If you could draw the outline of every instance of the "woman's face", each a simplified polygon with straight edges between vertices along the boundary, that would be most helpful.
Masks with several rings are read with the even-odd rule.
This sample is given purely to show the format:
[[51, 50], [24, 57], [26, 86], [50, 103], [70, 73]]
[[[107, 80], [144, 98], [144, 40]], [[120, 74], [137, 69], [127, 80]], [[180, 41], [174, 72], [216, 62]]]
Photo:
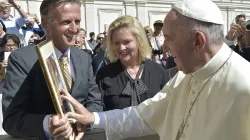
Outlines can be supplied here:
[[121, 28], [113, 31], [112, 37], [112, 41], [114, 48], [113, 48], [115, 52], [117, 58], [118, 57], [121, 61], [122, 62], [128, 64], [130, 64], [134, 62], [139, 60], [139, 47], [138, 42], [135, 36], [131, 31], [130, 29], [126, 28]]
[[10, 52], [18, 48], [18, 46], [12, 39], [8, 39], [5, 45], [5, 50], [6, 52]]
[[148, 30], [146, 30], [146, 35], [149, 40], [152, 38], [152, 35], [150, 31]]

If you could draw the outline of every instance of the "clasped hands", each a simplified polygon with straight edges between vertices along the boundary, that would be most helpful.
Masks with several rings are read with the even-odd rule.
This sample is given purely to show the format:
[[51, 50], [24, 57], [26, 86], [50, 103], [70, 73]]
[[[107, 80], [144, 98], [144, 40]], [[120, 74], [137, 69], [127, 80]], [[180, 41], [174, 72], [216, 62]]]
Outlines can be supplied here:
[[[83, 137], [84, 133], [89, 125], [94, 123], [94, 114], [90, 112], [81, 104], [70, 95], [70, 94], [63, 90], [61, 90], [62, 95], [61, 97], [62, 99], [67, 101], [70, 102], [75, 110], [75, 113], [71, 112], [66, 113], [64, 117], [60, 119], [58, 115], [52, 115], [49, 119], [48, 124], [49, 122], [49, 129], [51, 136], [52, 134], [53, 139], [59, 140], [64, 139], [66, 139], [73, 135], [74, 135], [75, 139], [75, 140], [79, 140]], [[69, 123], [68, 118], [72, 118], [78, 121], [76, 123], [75, 130], [74, 128], [70, 122]]]

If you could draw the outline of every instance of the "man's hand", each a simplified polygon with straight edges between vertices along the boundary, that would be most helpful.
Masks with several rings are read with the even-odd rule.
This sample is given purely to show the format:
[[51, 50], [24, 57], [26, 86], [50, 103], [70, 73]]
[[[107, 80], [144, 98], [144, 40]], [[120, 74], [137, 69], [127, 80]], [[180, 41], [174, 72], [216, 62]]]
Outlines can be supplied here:
[[49, 119], [48, 124], [49, 122], [48, 128], [49, 126], [49, 130], [53, 138], [53, 139], [57, 140], [70, 138], [69, 137], [73, 134], [73, 130], [69, 121], [68, 120], [68, 115], [66, 114], [63, 118], [59, 118], [59, 116], [57, 115], [52, 115]]
[[12, 6], [13, 4], [13, 7], [17, 8], [18, 5], [15, 0], [8, 0], [8, 1]]
[[40, 20], [36, 14], [34, 16], [34, 21], [39, 25], [40, 24]]
[[234, 24], [232, 25], [231, 26], [231, 27], [227, 35], [226, 34], [226, 39], [233, 41], [234, 39], [242, 35], [243, 35], [244, 31], [244, 29], [238, 24]]
[[3, 60], [1, 64], [2, 65], [1, 68], [5, 68], [9, 65], [8, 64], [7, 60]]
[[61, 91], [62, 95], [61, 98], [69, 102], [73, 107], [76, 113], [70, 112], [67, 113], [67, 114], [69, 118], [73, 118], [80, 122], [81, 123], [86, 125], [93, 124], [94, 120], [94, 114], [90, 112], [81, 104], [76, 100], [68, 93], [62, 89]]

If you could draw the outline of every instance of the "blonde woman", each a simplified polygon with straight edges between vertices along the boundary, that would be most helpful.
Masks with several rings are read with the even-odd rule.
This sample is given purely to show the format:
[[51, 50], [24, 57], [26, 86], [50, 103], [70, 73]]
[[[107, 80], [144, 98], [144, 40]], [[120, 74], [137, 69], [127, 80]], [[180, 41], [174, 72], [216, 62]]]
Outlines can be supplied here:
[[145, 33], [144, 29], [140, 23], [136, 18], [129, 16], [123, 16], [116, 19], [109, 27], [107, 39], [107, 54], [109, 59], [111, 63], [101, 68], [98, 72], [96, 77], [97, 83], [102, 94], [105, 106], [105, 110], [122, 109], [129, 106], [133, 106], [137, 105], [143, 101], [154, 96], [158, 91], [160, 91], [165, 84], [168, 80], [167, 75], [162, 66], [145, 58], [151, 55], [151, 49]]

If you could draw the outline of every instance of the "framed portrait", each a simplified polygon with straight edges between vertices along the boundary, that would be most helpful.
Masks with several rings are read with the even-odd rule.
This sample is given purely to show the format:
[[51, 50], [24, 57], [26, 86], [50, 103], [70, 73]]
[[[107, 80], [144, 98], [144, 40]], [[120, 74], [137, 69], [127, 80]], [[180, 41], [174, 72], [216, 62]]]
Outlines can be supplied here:
[[[65, 81], [66, 81], [61, 69], [58, 59], [58, 58], [55, 52], [55, 48], [53, 42], [51, 41], [44, 41], [36, 46], [36, 49], [41, 67], [51, 96], [56, 112], [60, 117], [64, 117], [64, 113], [69, 112], [75, 112], [72, 106], [69, 102], [65, 101], [62, 100], [60, 95], [61, 95], [59, 90], [62, 89], [63, 89], [69, 93], [68, 86]], [[68, 119], [74, 123], [76, 121], [73, 119]]]

